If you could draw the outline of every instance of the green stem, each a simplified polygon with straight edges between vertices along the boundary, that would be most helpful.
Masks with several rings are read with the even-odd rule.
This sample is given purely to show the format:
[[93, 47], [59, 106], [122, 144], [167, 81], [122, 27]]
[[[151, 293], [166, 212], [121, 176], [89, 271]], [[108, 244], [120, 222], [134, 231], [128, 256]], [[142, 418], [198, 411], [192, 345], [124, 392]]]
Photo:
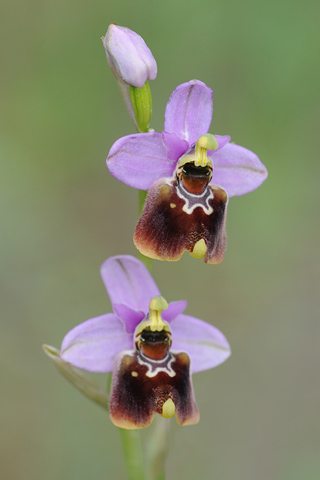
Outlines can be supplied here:
[[127, 475], [128, 480], [146, 480], [146, 476], [144, 468], [144, 464], [143, 460], [141, 444], [140, 435], [138, 430], [128, 430], [120, 428], [119, 427], [122, 443]]
[[164, 419], [157, 415], [156, 416], [153, 422], [151, 434], [148, 440], [148, 443], [146, 459], [147, 464], [148, 480], [165, 480], [165, 470], [164, 466], [168, 451], [168, 439], [170, 428], [171, 423], [168, 419]]
[[[139, 214], [141, 214], [144, 206], [145, 200], [147, 196], [148, 192], [143, 190], [139, 190]], [[151, 271], [152, 267], [152, 263], [153, 261], [151, 258], [147, 257], [141, 253], [139, 251], [138, 253], [138, 258], [145, 264], [149, 271]]]
[[146, 197], [148, 192], [143, 190], [139, 190], [139, 213], [141, 214], [142, 212]]
[[145, 133], [149, 131], [149, 124], [151, 119], [152, 113], [152, 97], [150, 87], [147, 81], [142, 88], [137, 88], [131, 85], [129, 88], [131, 104], [133, 108], [134, 112], [136, 126], [139, 133]]

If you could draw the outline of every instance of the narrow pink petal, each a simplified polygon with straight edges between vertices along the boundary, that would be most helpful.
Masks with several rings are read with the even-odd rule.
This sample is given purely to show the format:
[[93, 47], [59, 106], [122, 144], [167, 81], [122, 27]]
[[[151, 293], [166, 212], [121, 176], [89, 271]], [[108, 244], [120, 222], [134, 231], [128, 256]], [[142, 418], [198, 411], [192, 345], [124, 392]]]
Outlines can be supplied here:
[[131, 187], [143, 190], [148, 190], [151, 186], [153, 182], [159, 178], [171, 176], [175, 166], [176, 162], [167, 158], [165, 145], [162, 140], [162, 134], [155, 132], [150, 132], [125, 136], [116, 141], [111, 148], [107, 160], [107, 167], [110, 173], [117, 179]]
[[110, 313], [97, 317], [91, 319], [77, 326], [68, 333], [63, 340], [61, 348], [61, 357], [64, 361], [68, 362], [77, 367], [88, 371], [105, 373], [113, 371], [114, 358], [122, 351], [133, 348], [133, 341], [132, 336], [125, 331], [124, 325], [115, 314]]
[[127, 333], [133, 333], [138, 324], [146, 317], [146, 312], [134, 310], [127, 306], [122, 304], [117, 304], [113, 303], [113, 309], [117, 316], [125, 323]]
[[214, 152], [211, 156], [213, 163], [213, 175], [211, 183], [219, 186], [226, 190], [229, 197], [242, 195], [250, 192], [256, 189], [264, 182], [268, 175], [265, 167], [253, 152], [245, 148], [228, 142], [221, 150]]
[[[176, 161], [188, 150], [189, 146], [187, 141], [181, 139], [174, 133], [163, 132], [162, 134], [164, 145], [165, 143], [167, 156], [168, 158]], [[173, 169], [172, 172], [173, 174]]]
[[214, 135], [218, 143], [218, 149], [214, 151], [208, 150], [208, 157], [209, 155], [212, 159], [213, 157], [213, 155], [221, 149], [227, 144], [229, 143], [231, 138], [230, 136], [226, 136]]
[[215, 367], [224, 362], [231, 354], [229, 343], [223, 334], [215, 327], [201, 320], [185, 314], [180, 314], [170, 324], [172, 332], [172, 350], [178, 352], [182, 351], [187, 353], [191, 360], [191, 367], [192, 373], [194, 373]]
[[141, 261], [129, 255], [119, 255], [108, 259], [101, 265], [101, 275], [111, 300], [112, 304], [122, 304], [134, 310], [143, 312], [147, 314], [149, 310], [149, 302], [154, 296], [161, 295], [157, 286], [147, 268]]
[[190, 148], [197, 140], [200, 136], [208, 132], [212, 118], [213, 106], [213, 94], [211, 89], [202, 82], [197, 80], [193, 80], [189, 82], [179, 85], [172, 93], [167, 104], [165, 114], [165, 121], [164, 130], [169, 133], [175, 133], [181, 139], [187, 141]]
[[178, 301], [172, 302], [168, 305], [168, 309], [163, 311], [162, 316], [164, 320], [170, 323], [171, 322], [180, 314], [186, 309], [188, 302], [184, 300], [182, 301]]

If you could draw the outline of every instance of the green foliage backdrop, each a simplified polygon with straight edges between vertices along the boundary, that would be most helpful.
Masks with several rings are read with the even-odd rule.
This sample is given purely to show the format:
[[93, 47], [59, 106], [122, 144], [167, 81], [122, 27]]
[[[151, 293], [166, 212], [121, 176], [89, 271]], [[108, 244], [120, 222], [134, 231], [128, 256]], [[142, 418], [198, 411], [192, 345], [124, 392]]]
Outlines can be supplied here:
[[316, 2], [236, 0], [162, 1], [61, 0], [24, 2], [17, 0], [1, 4], [1, 88], [0, 92], [1, 162], [1, 309], [0, 366], [1, 370], [0, 457], [1, 478], [8, 480], [75, 480], [124, 478], [119, 436], [104, 411], [80, 395], [60, 377], [41, 350], [42, 342], [59, 346], [64, 334], [78, 323], [110, 310], [110, 303], [99, 276], [99, 266], [108, 256], [135, 252], [131, 239], [137, 217], [137, 192], [111, 178], [105, 167], [105, 158], [114, 140], [134, 131], [105, 58], [100, 38], [111, 21], [129, 27], [142, 35], [158, 60], [159, 78], [151, 84], [154, 100], [153, 128], [162, 129], [165, 104], [172, 90], [180, 83], [198, 77], [214, 90], [214, 114], [211, 133], [230, 134], [233, 141], [256, 152], [269, 169], [269, 179], [262, 187], [249, 195], [230, 200], [228, 216], [228, 249], [223, 264], [211, 267], [186, 256], [177, 264], [154, 263], [153, 274], [166, 300], [189, 299], [188, 312], [213, 323], [225, 333], [234, 351], [230, 359], [220, 367], [193, 377], [201, 418], [198, 426], [172, 429], [167, 479], [264, 480], [314, 480], [320, 478], [319, 443], [319, 232], [319, 31]]

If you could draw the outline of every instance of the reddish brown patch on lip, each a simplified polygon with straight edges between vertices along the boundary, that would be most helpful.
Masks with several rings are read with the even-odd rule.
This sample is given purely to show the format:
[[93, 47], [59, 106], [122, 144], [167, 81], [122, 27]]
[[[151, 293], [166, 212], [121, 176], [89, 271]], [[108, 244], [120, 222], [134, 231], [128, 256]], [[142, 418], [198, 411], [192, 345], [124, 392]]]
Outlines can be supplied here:
[[166, 355], [168, 351], [171, 344], [171, 335], [165, 330], [153, 332], [149, 330], [143, 330], [140, 336], [140, 348], [144, 355], [149, 358], [155, 360], [159, 360], [163, 359]]
[[190, 178], [192, 177], [186, 177], [182, 176], [182, 183], [186, 190], [191, 193], [198, 195], [200, 195], [204, 190], [207, 186], [208, 182], [206, 178], [200, 177]]
[[208, 167], [197, 167], [192, 163], [187, 163], [182, 167], [181, 174], [181, 180], [184, 187], [187, 191], [193, 194], [199, 195], [203, 193], [209, 182], [211, 175], [212, 169]]

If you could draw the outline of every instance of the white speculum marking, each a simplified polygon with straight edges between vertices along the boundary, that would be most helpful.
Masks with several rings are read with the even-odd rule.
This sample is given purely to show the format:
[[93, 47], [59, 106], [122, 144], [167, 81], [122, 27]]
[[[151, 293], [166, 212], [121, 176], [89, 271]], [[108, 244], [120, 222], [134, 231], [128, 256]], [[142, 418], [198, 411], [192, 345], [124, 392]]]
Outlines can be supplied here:
[[180, 181], [176, 187], [176, 191], [178, 196], [186, 202], [182, 209], [186, 214], [192, 214], [197, 207], [201, 207], [206, 214], [209, 215], [213, 213], [213, 208], [209, 204], [209, 200], [214, 199], [214, 194], [212, 190], [207, 186], [202, 194], [198, 195], [188, 192], [183, 186]]
[[166, 356], [162, 359], [158, 360], [150, 359], [144, 355], [141, 351], [139, 351], [137, 357], [140, 365], [144, 365], [149, 369], [146, 373], [147, 377], [151, 378], [155, 377], [158, 373], [163, 372], [167, 373], [170, 377], [174, 377], [176, 374], [171, 366], [174, 360], [174, 358], [169, 351]]

